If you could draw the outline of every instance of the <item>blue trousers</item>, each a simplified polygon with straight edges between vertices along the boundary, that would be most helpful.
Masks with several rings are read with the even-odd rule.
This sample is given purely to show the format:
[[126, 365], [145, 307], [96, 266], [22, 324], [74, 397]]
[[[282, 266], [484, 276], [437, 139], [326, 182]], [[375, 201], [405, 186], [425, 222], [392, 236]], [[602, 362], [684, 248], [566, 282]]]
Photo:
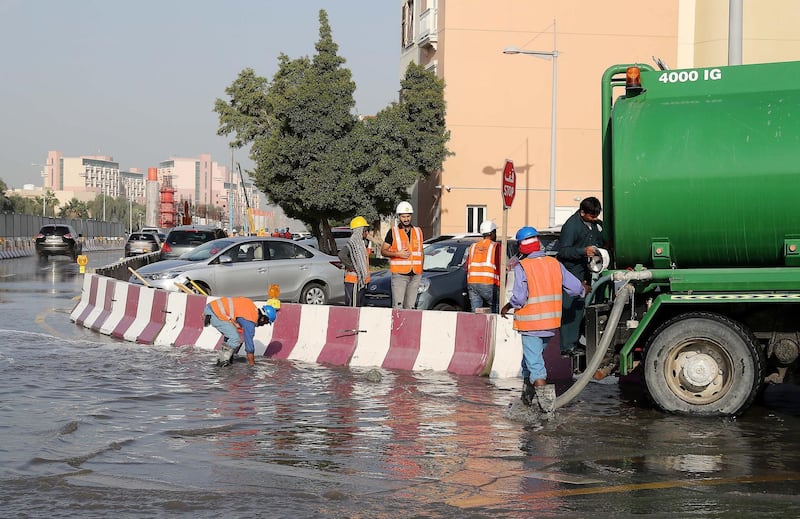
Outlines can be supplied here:
[[[234, 350], [241, 345], [242, 341], [238, 328], [231, 321], [224, 321], [218, 318], [211, 309], [208, 304], [203, 314], [212, 316], [209, 323], [224, 336], [224, 343], [231, 347]], [[254, 351], [249, 351], [245, 348], [247, 353], [254, 353]]]
[[499, 313], [499, 286], [492, 284], [481, 284], [473, 283], [468, 285], [468, 294], [472, 311], [475, 312], [477, 308], [485, 307], [489, 307], [492, 313]]
[[531, 383], [538, 379], [546, 380], [547, 376], [546, 368], [544, 363], [543, 352], [552, 337], [542, 337], [524, 334], [521, 336], [523, 349], [522, 370], [522, 375], [524, 379], [529, 379]]

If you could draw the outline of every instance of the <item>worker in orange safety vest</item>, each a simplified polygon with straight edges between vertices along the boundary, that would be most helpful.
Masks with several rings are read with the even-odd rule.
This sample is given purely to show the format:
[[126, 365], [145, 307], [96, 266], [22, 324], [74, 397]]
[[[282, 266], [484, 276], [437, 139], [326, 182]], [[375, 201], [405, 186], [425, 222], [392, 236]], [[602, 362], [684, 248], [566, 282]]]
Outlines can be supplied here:
[[487, 220], [480, 224], [479, 229], [483, 239], [471, 245], [468, 250], [466, 266], [467, 274], [467, 286], [470, 303], [473, 312], [477, 312], [482, 308], [488, 307], [493, 314], [499, 312], [500, 264], [500, 253], [501, 245], [496, 242], [496, 226], [494, 222]]
[[347, 243], [339, 250], [338, 256], [345, 268], [344, 280], [345, 292], [345, 306], [362, 307], [367, 284], [370, 280], [369, 261], [371, 250], [366, 244], [369, 226], [365, 218], [361, 216], [356, 216], [350, 221], [351, 236]]
[[404, 201], [399, 203], [396, 209], [398, 224], [387, 232], [381, 250], [382, 255], [388, 258], [390, 265], [393, 308], [400, 308], [411, 309], [415, 308], [419, 286], [422, 278], [423, 263], [424, 259], [423, 250], [423, 234], [421, 229], [412, 224], [413, 208], [409, 202]]
[[513, 328], [521, 334], [523, 351], [522, 370], [524, 381], [522, 400], [525, 405], [531, 406], [535, 400], [543, 413], [550, 414], [555, 411], [555, 385], [546, 383], [547, 374], [542, 352], [561, 324], [562, 302], [562, 290], [572, 296], [586, 297], [587, 288], [556, 259], [545, 255], [538, 238], [538, 233], [535, 228], [525, 226], [516, 233], [520, 254], [524, 256], [514, 268], [514, 284], [510, 300], [500, 311], [504, 319], [511, 308], [515, 308]]
[[204, 311], [205, 321], [205, 326], [213, 326], [224, 336], [224, 341], [219, 351], [218, 366], [227, 366], [231, 364], [231, 359], [243, 342], [239, 334], [243, 335], [247, 361], [251, 366], [255, 365], [255, 348], [254, 341], [255, 327], [274, 323], [278, 314], [272, 305], [266, 305], [258, 309], [253, 301], [244, 297], [223, 297], [210, 302], [206, 306]]

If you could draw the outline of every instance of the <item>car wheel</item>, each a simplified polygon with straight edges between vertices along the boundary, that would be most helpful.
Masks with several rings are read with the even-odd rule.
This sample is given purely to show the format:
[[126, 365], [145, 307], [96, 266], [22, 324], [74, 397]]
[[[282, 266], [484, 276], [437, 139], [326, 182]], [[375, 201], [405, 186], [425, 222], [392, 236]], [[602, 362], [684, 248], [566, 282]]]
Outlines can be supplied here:
[[462, 309], [457, 306], [453, 304], [447, 303], [438, 303], [432, 308], [433, 310], [444, 311], [461, 311]]
[[310, 283], [303, 288], [300, 298], [300, 303], [305, 304], [313, 304], [322, 305], [327, 304], [328, 298], [325, 288], [321, 285], [317, 283]]

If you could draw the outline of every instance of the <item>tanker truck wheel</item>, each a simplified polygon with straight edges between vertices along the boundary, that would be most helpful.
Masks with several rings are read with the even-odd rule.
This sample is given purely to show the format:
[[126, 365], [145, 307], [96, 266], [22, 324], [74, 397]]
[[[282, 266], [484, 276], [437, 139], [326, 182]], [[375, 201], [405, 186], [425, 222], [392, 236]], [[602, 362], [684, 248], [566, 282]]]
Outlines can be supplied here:
[[662, 324], [651, 337], [646, 348], [643, 370], [645, 384], [648, 395], [656, 406], [667, 412], [689, 415], [702, 416], [736, 415], [749, 407], [755, 398], [763, 377], [764, 361], [762, 352], [749, 332], [738, 323], [719, 314], [698, 312], [681, 315]]

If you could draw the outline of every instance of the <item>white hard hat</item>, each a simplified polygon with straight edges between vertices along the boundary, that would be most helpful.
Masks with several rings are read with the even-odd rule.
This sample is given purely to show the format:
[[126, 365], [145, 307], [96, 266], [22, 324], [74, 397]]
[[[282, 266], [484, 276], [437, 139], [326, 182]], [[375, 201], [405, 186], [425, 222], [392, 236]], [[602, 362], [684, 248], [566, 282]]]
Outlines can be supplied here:
[[589, 267], [590, 271], [594, 273], [601, 273], [609, 267], [610, 263], [610, 256], [607, 250], [602, 248], [596, 248], [598, 253], [594, 256], [588, 257]]
[[400, 215], [401, 214], [413, 214], [413, 208], [412, 206], [409, 202], [403, 201], [397, 205], [396, 212], [396, 214]]
[[482, 234], [488, 234], [496, 230], [496, 225], [493, 221], [489, 220], [485, 220], [480, 224], [479, 231]]

